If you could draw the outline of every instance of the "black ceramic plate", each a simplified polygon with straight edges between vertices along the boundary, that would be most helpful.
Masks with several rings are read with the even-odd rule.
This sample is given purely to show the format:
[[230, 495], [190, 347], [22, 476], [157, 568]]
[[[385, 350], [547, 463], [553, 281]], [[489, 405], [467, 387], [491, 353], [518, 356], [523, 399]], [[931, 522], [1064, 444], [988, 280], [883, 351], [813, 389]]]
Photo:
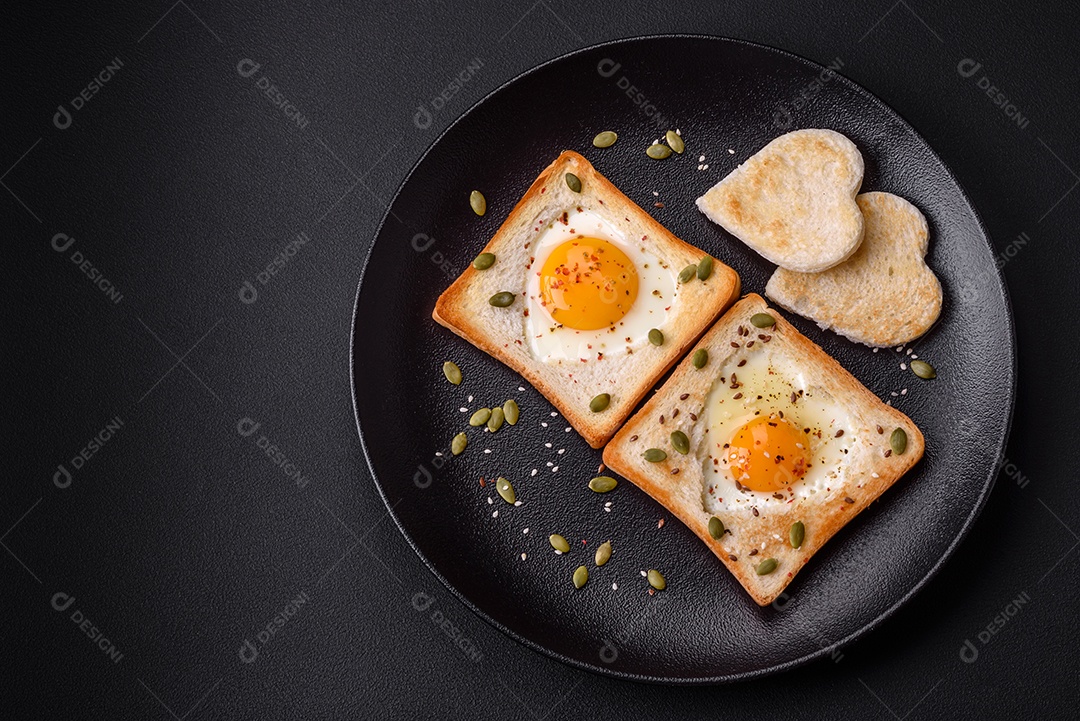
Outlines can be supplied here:
[[[672, 683], [725, 682], [776, 671], [829, 653], [880, 623], [924, 584], [943, 564], [984, 505], [1008, 431], [1014, 391], [1014, 343], [1009, 305], [985, 230], [967, 198], [943, 162], [904, 120], [865, 90], [815, 64], [776, 49], [727, 39], [679, 36], [627, 40], [586, 49], [545, 64], [505, 85], [470, 110], [439, 138], [404, 181], [379, 231], [358, 291], [352, 352], [356, 414], [368, 462], [396, 523], [432, 571], [474, 611], [511, 637], [572, 665], [625, 678]], [[586, 488], [601, 459], [520, 376], [434, 323], [430, 316], [435, 300], [492, 235], [535, 176], [565, 148], [580, 151], [623, 192], [680, 237], [731, 265], [742, 277], [744, 292], [761, 292], [774, 267], [705, 219], [694, 207], [695, 198], [777, 135], [796, 128], [832, 128], [852, 138], [865, 156], [864, 189], [896, 192], [924, 211], [932, 230], [928, 261], [943, 283], [946, 301], [940, 322], [914, 349], [938, 368], [938, 379], [925, 383], [901, 368], [906, 353], [860, 347], [789, 314], [790, 320], [880, 396], [908, 413], [926, 433], [927, 455], [909, 474], [831, 540], [804, 569], [775, 607], [758, 608], [702, 543], [659, 505], [627, 481], [610, 494], [596, 495]], [[520, 423], [492, 435], [472, 432], [466, 453], [450, 459], [449, 439], [466, 428], [470, 411], [516, 397], [522, 410]], [[645, 148], [669, 128], [681, 128], [687, 152], [660, 162], [647, 158]], [[511, 478], [524, 505], [510, 508], [479, 478]], [[668, 590], [650, 597], [640, 570], [654, 567], [666, 573]], [[591, 560], [597, 543], [613, 538], [616, 551], [611, 563], [597, 570]], [[448, 384], [440, 369], [445, 359], [455, 359], [466, 375], [460, 387]], [[488, 214], [478, 219], [467, 202], [473, 188], [487, 195]], [[572, 553], [556, 557], [546, 538], [557, 531], [571, 541]], [[592, 148], [592, 136], [606, 128], [620, 133], [614, 148]], [[572, 571], [582, 563], [592, 568], [589, 584], [578, 592], [571, 585]]]

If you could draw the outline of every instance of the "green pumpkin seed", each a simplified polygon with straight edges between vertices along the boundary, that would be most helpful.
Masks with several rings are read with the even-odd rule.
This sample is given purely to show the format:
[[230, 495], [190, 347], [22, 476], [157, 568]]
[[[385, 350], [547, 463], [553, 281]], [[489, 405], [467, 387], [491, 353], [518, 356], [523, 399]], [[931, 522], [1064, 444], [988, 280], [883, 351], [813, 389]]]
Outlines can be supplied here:
[[515, 294], [507, 291], [503, 291], [495, 294], [489, 298], [489, 303], [491, 306], [503, 308], [508, 307], [514, 303], [516, 297]]
[[474, 260], [472, 266], [478, 270], [485, 270], [489, 268], [494, 264], [496, 257], [493, 253], [485, 252], [477, 256]]
[[594, 397], [590, 402], [589, 406], [591, 411], [595, 413], [601, 412], [609, 406], [610, 400], [610, 395], [605, 392]]
[[778, 566], [778, 561], [774, 558], [769, 558], [760, 562], [755, 568], [756, 574], [759, 575], [766, 575], [775, 571]]
[[709, 534], [713, 539], [718, 540], [724, 535], [725, 530], [724, 525], [720, 519], [714, 516], [709, 519], [708, 526]]
[[573, 584], [577, 590], [581, 588], [588, 582], [588, 569], [584, 566], [580, 566], [573, 572]]
[[610, 541], [606, 541], [598, 547], [595, 553], [595, 562], [598, 567], [605, 565], [609, 561], [612, 554], [612, 545]]
[[461, 454], [465, 449], [467, 445], [467, 435], [463, 432], [456, 435], [452, 440], [451, 447], [451, 451], [454, 456]]
[[664, 342], [664, 334], [658, 329], [653, 328], [648, 333], [648, 338], [650, 343], [655, 346], [662, 346]]
[[755, 313], [750, 320], [751, 324], [758, 328], [765, 328], [773, 326], [775, 323], [774, 317], [767, 313]]
[[647, 461], [653, 463], [661, 462], [667, 458], [666, 452], [660, 449], [655, 448], [651, 448], [644, 451], [643, 458]]
[[685, 149], [685, 144], [681, 137], [673, 131], [670, 130], [665, 133], [665, 139], [668, 144], [675, 153], [682, 154]]
[[906, 449], [908, 440], [907, 435], [904, 429], [897, 427], [892, 433], [890, 437], [890, 445], [893, 452], [897, 455], [902, 455]]
[[455, 385], [459, 385], [462, 381], [462, 373], [459, 367], [451, 361], [446, 361], [443, 365], [442, 369], [445, 376], [449, 382]]
[[506, 421], [508, 423], [512, 426], [516, 424], [519, 418], [520, 412], [518, 405], [514, 399], [510, 399], [505, 401], [502, 407], [503, 414]]
[[922, 360], [913, 360], [910, 365], [911, 369], [917, 377], [928, 380], [936, 378], [936, 371], [932, 365]]
[[714, 263], [712, 256], [705, 256], [699, 263], [697, 269], [697, 275], [698, 279], [703, 281], [709, 278], [712, 272]]
[[563, 553], [569, 552], [570, 548], [568, 541], [561, 535], [557, 534], [553, 534], [549, 536], [549, 542], [554, 549]]
[[670, 435], [670, 441], [673, 448], [682, 455], [686, 455], [689, 451], [689, 440], [685, 433], [680, 430], [675, 430]]
[[482, 426], [487, 423], [491, 416], [491, 410], [487, 408], [481, 408], [474, 412], [470, 418], [469, 423], [470, 426], [477, 427]]
[[599, 476], [590, 480], [588, 485], [590, 489], [597, 493], [607, 493], [614, 489], [617, 485], [616, 479], [608, 476]]
[[595, 136], [592, 142], [595, 147], [600, 148], [606, 148], [612, 146], [616, 141], [618, 137], [614, 131], [603, 131]]
[[486, 200], [483, 194], [475, 190], [470, 193], [470, 206], [477, 216], [483, 216], [486, 211]]
[[503, 409], [500, 407], [496, 407], [491, 410], [490, 417], [487, 422], [487, 427], [489, 431], [493, 433], [499, 430], [502, 426], [505, 418]]
[[661, 591], [666, 588], [666, 580], [660, 572], [654, 569], [650, 569], [647, 573], [647, 579], [650, 586], [655, 589]]
[[582, 189], [582, 185], [580, 179], [574, 173], [566, 173], [564, 177], [565, 181], [570, 190], [576, 193], [580, 193]]
[[707, 349], [703, 348], [699, 348], [692, 356], [692, 364], [697, 369], [703, 368], [708, 362], [709, 357]]
[[672, 153], [672, 149], [666, 145], [658, 144], [654, 144], [649, 147], [646, 152], [649, 157], [655, 159], [660, 160], [669, 157]]
[[805, 536], [805, 527], [802, 521], [798, 521], [793, 523], [789, 531], [789, 540], [791, 547], [797, 549], [801, 547]]
[[509, 504], [514, 504], [516, 497], [514, 489], [510, 482], [505, 477], [499, 477], [496, 482], [496, 489], [501, 498]]
[[679, 274], [678, 279], [679, 283], [684, 284], [690, 282], [696, 275], [697, 269], [697, 265], [692, 264], [685, 267]]

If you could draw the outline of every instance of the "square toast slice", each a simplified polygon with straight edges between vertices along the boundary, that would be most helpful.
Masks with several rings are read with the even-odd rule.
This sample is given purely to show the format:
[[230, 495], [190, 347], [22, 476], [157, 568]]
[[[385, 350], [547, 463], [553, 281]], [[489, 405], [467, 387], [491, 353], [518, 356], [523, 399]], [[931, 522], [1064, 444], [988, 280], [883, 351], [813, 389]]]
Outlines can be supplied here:
[[[705, 278], [678, 283], [679, 271], [709, 256], [675, 236], [616, 188], [580, 154], [566, 150], [540, 174], [481, 252], [495, 254], [495, 263], [482, 271], [470, 265], [436, 301], [433, 319], [512, 368], [540, 391], [594, 449], [603, 446], [632, 412], [646, 392], [675, 363], [714, 320], [738, 297], [741, 281], [733, 269], [711, 258], [712, 272]], [[529, 336], [539, 313], [529, 320], [529, 279], [545, 264], [536, 246], [546, 231], [573, 214], [583, 212], [601, 217], [619, 238], [617, 245], [632, 259], [639, 251], [659, 260], [660, 269], [653, 267], [649, 273], [669, 273], [674, 296], [665, 311], [667, 317], [655, 327], [663, 333], [663, 345], [655, 346], [648, 339], [649, 328], [638, 329], [632, 337], [626, 329], [612, 327], [612, 342], [585, 358], [542, 359], [534, 350]], [[514, 300], [508, 307], [494, 307], [488, 300], [502, 292], [514, 293]], [[601, 393], [611, 396], [607, 407], [596, 413], [589, 403]], [[580, 192], [573, 191], [564, 177], [570, 172], [580, 180]], [[559, 326], [549, 318], [544, 318], [543, 326]], [[575, 331], [560, 326], [559, 333]]]
[[[708, 350], [708, 362], [699, 370], [688, 355], [660, 389], [608, 444], [602, 456], [607, 467], [634, 483], [680, 519], [711, 549], [759, 605], [771, 604], [819, 548], [911, 468], [924, 454], [924, 436], [908, 417], [879, 399], [836, 361], [789, 324], [759, 296], [752, 293], [734, 305], [701, 339], [695, 348]], [[732, 428], [743, 422], [747, 411], [765, 416], [764, 423], [784, 425], [775, 412], [787, 407], [786, 420], [797, 429], [807, 426], [808, 460], [802, 476], [789, 475], [781, 488], [762, 491], [741, 485], [735, 476], [748, 479], [738, 461], [726, 461], [740, 444], [719, 425], [707, 431], [714, 419], [731, 418]], [[672, 431], [682, 431], [690, 442], [686, 456], [673, 448]], [[798, 548], [793, 547], [790, 537], [794, 523], [802, 522], [805, 536]], [[756, 328], [750, 318], [767, 313], [775, 322], [771, 327]], [[648, 448], [666, 451], [666, 459], [649, 463], [643, 456]], [[893, 448], [892, 435], [904, 435], [907, 445], [899, 453]], [[709, 529], [714, 515], [724, 526], [715, 539]], [[775, 559], [775, 570], [768, 571], [767, 559]], [[781, 459], [763, 454], [780, 468]], [[818, 405], [828, 412], [812, 411]]]

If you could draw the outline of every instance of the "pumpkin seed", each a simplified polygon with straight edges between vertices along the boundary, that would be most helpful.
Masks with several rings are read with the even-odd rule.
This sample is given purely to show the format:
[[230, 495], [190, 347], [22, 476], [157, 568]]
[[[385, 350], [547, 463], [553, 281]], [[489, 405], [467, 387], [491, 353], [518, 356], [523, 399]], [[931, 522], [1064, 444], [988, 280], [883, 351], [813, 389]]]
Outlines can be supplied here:
[[442, 369], [445, 376], [450, 383], [458, 386], [462, 380], [462, 373], [459, 367], [452, 361], [445, 361]]
[[514, 504], [516, 499], [516, 495], [512, 485], [505, 477], [499, 477], [496, 482], [496, 489], [499, 495], [509, 504]]
[[584, 565], [578, 567], [573, 574], [573, 584], [577, 590], [581, 588], [588, 582], [588, 570]]
[[709, 519], [708, 526], [709, 534], [713, 539], [718, 540], [724, 535], [725, 530], [724, 525], [720, 519], [714, 516]]
[[588, 485], [590, 489], [597, 493], [607, 493], [614, 489], [617, 485], [616, 479], [608, 476], [599, 476], [591, 479]]
[[490, 416], [487, 422], [487, 427], [489, 431], [493, 433], [499, 430], [502, 426], [505, 418], [503, 409], [500, 407], [496, 407], [491, 410]]
[[603, 131], [595, 136], [592, 142], [595, 148], [606, 148], [612, 146], [616, 141], [618, 137], [614, 131]]
[[661, 462], [667, 458], [666, 452], [660, 449], [655, 448], [651, 448], [644, 451], [643, 458], [647, 461], [652, 463]]
[[665, 135], [665, 139], [668, 144], [675, 153], [682, 154], [685, 149], [685, 145], [683, 139], [678, 134], [671, 130], [668, 130]]
[[489, 268], [494, 264], [496, 257], [493, 253], [485, 252], [476, 257], [473, 262], [473, 267], [478, 270], [485, 270]]
[[603, 566], [609, 561], [612, 554], [612, 545], [610, 541], [606, 541], [597, 548], [594, 559], [597, 566]]
[[649, 342], [655, 346], [662, 346], [664, 342], [664, 334], [658, 329], [653, 328], [648, 333]]
[[655, 589], [661, 591], [666, 588], [666, 581], [663, 575], [658, 571], [654, 569], [650, 569], [647, 573], [647, 579], [650, 586]]
[[458, 455], [464, 451], [467, 445], [467, 435], [463, 432], [456, 435], [452, 440], [451, 447], [451, 451], [454, 456]]
[[700, 348], [692, 355], [692, 364], [697, 369], [701, 369], [707, 364], [709, 356], [706, 348]]
[[554, 549], [563, 553], [569, 552], [570, 548], [568, 541], [561, 535], [557, 534], [553, 534], [549, 536], [549, 542]]
[[751, 324], [758, 328], [765, 328], [773, 326], [775, 323], [774, 317], [767, 313], [755, 313], [750, 320]]
[[670, 441], [673, 448], [682, 455], [686, 455], [689, 451], [689, 440], [685, 433], [680, 430], [675, 430], [670, 435]]
[[479, 216], [483, 216], [486, 211], [486, 200], [483, 194], [475, 190], [470, 193], [470, 205], [473, 211]]
[[582, 189], [582, 185], [580, 179], [574, 173], [566, 173], [564, 177], [565, 181], [570, 190], [576, 193], [580, 193]]
[[711, 256], [705, 256], [699, 263], [697, 269], [697, 275], [698, 279], [703, 281], [709, 278], [713, 269], [713, 260]]
[[485, 408], [481, 408], [474, 412], [470, 418], [469, 423], [470, 426], [477, 427], [482, 426], [487, 423], [491, 416], [491, 409]]
[[902, 455], [906, 449], [907, 445], [907, 435], [904, 429], [897, 427], [892, 433], [890, 437], [890, 445], [893, 452], [897, 455]]
[[778, 565], [778, 561], [774, 558], [767, 558], [759, 563], [755, 568], [756, 574], [759, 575], [766, 575], [775, 571]]
[[520, 412], [518, 405], [514, 399], [510, 399], [505, 401], [502, 407], [504, 417], [506, 422], [512, 426], [516, 424], [519, 418]]
[[610, 402], [610, 395], [605, 392], [594, 397], [590, 402], [589, 406], [591, 411], [595, 413], [601, 412], [607, 408]]
[[503, 291], [495, 294], [489, 298], [489, 303], [491, 306], [503, 308], [508, 307], [514, 303], [516, 297], [515, 294], [507, 291]]
[[910, 365], [911, 369], [917, 377], [928, 380], [936, 378], [936, 371], [932, 365], [922, 360], [913, 360]]
[[672, 153], [672, 149], [666, 145], [658, 144], [654, 144], [647, 149], [646, 154], [651, 158], [659, 160], [669, 157]]
[[797, 549], [801, 547], [805, 536], [805, 528], [803, 522], [799, 521], [793, 523], [789, 531], [789, 540], [791, 547]]
[[678, 277], [679, 283], [683, 284], [687, 283], [696, 276], [697, 269], [697, 265], [692, 264], [687, 266], [680, 272]]

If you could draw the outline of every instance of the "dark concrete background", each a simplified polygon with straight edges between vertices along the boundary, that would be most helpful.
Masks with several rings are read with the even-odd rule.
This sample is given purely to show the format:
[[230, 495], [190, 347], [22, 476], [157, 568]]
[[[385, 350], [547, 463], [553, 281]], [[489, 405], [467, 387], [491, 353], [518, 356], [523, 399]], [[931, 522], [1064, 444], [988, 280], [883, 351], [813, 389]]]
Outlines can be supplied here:
[[[1078, 10], [1007, 2], [977, 9], [888, 0], [845, 8], [788, 0], [776, 4], [506, 3], [375, 5], [273, 3], [256, 7], [167, 0], [163, 3], [18, 7], [5, 24], [0, 210], [13, 272], [5, 286], [6, 415], [3, 452], [10, 470], [0, 498], [0, 554], [6, 622], [0, 625], [9, 671], [0, 691], [0, 710], [9, 718], [669, 717], [900, 718], [1073, 717], [1077, 703], [1077, 495], [1076, 288], [1080, 169], [1076, 127]], [[953, 169], [982, 215], [1001, 256], [1016, 315], [1020, 378], [1013, 433], [1000, 479], [979, 522], [941, 574], [900, 613], [834, 659], [752, 683], [712, 688], [666, 688], [615, 681], [579, 672], [520, 647], [476, 618], [431, 577], [388, 518], [362, 460], [349, 397], [348, 346], [355, 283], [386, 201], [437, 134], [483, 95], [538, 63], [588, 44], [657, 32], [704, 32], [767, 43], [840, 68], [907, 118]], [[422, 130], [412, 117], [477, 58], [483, 64]], [[465, 643], [458, 645], [411, 601], [426, 592]], [[282, 251], [288, 258], [263, 285], [256, 277]], [[236, 432], [242, 417], [262, 425], [251, 437]], [[263, 76], [279, 91], [277, 104], [259, 91]], [[275, 462], [256, 443], [262, 435], [278, 448]], [[246, 281], [259, 291], [253, 304], [239, 300]], [[979, 651], [970, 664], [960, 657], [966, 640]]]

